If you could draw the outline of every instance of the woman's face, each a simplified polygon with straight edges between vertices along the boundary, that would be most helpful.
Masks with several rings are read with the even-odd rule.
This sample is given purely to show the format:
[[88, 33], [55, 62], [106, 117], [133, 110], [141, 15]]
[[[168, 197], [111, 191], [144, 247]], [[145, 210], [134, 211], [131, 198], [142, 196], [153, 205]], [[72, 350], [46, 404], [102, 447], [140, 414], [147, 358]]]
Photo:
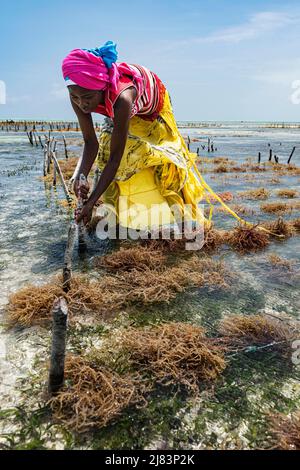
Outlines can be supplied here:
[[71, 100], [85, 113], [90, 113], [100, 104], [104, 103], [104, 90], [91, 90], [81, 87], [77, 85], [73, 85], [68, 87]]

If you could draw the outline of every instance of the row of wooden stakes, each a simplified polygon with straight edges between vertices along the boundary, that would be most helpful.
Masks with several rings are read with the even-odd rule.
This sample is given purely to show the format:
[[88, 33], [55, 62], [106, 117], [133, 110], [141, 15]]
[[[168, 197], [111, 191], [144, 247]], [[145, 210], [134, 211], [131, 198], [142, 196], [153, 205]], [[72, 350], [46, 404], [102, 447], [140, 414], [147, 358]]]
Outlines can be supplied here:
[[[272, 149], [270, 149], [269, 152], [269, 156], [268, 161], [271, 162], [272, 160], [273, 157], [276, 164], [280, 163], [279, 162], [279, 157], [278, 157], [274, 154]], [[296, 149], [296, 146], [294, 146], [287, 161], [287, 164], [290, 164], [292, 157], [293, 156]], [[262, 159], [261, 156], [261, 152], [258, 152], [258, 163], [260, 164]]]
[[[58, 131], [75, 132], [80, 130], [78, 122], [69, 122], [33, 121], [20, 121], [16, 122], [12, 120], [0, 121], [0, 127], [1, 131], [12, 132], [27, 132], [31, 130], [43, 132], [48, 130], [53, 131]], [[100, 123], [96, 122], [95, 121], [94, 126], [96, 131], [100, 129]]]

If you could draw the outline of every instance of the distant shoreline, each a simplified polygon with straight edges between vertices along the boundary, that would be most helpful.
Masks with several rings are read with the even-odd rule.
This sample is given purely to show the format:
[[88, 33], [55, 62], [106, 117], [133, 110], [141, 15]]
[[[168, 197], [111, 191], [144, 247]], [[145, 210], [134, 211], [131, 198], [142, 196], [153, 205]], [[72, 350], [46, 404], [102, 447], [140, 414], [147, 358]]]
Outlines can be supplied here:
[[[177, 121], [178, 128], [189, 128], [193, 129], [202, 128], [213, 128], [236, 127], [234, 126], [249, 128], [253, 127], [257, 128], [284, 129], [300, 129], [300, 122], [278, 121]], [[52, 124], [54, 125], [61, 124], [69, 125], [74, 128], [78, 126], [78, 121], [64, 120], [46, 120], [12, 119], [0, 119], [0, 129], [1, 131], [1, 126], [17, 124], [37, 125], [46, 124]], [[99, 126], [103, 124], [103, 121], [94, 121], [94, 124]]]

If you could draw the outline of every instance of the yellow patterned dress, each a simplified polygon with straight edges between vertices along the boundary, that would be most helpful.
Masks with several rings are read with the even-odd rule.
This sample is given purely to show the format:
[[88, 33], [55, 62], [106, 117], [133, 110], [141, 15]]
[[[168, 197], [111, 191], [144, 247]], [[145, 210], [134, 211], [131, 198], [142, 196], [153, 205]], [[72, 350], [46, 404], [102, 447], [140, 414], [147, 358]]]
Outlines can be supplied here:
[[[189, 151], [177, 127], [170, 100], [169, 93], [165, 91], [163, 106], [157, 118], [152, 121], [146, 120], [136, 115], [131, 118], [128, 136], [123, 156], [115, 178], [102, 197], [103, 201], [114, 207], [120, 225], [131, 228], [151, 229], [153, 223], [157, 224], [157, 214], [159, 214], [159, 225], [165, 225], [174, 222], [174, 213], [169, 209], [175, 205], [181, 209], [181, 214], [200, 223], [205, 221], [201, 211], [197, 210], [198, 203], [202, 200], [205, 189], [195, 171], [194, 162], [197, 155]], [[107, 118], [100, 134], [97, 161], [100, 171], [104, 168], [110, 156], [110, 145], [113, 126], [112, 120]]]

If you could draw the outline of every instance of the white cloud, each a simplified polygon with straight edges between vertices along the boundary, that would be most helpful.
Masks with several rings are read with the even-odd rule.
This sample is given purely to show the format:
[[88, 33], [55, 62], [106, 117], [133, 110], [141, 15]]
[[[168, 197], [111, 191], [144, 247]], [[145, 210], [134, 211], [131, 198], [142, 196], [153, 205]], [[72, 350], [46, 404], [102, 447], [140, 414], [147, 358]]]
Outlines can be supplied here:
[[245, 40], [255, 39], [269, 32], [275, 31], [284, 28], [288, 26], [300, 24], [300, 17], [299, 13], [291, 14], [286, 12], [272, 11], [264, 11], [266, 12], [261, 12], [251, 15], [247, 21], [239, 25], [224, 29], [218, 30], [206, 36], [191, 38], [187, 40], [174, 42], [165, 47], [167, 49], [171, 49], [187, 45], [202, 43], [238, 43]]
[[288, 25], [299, 23], [300, 18], [296, 16], [296, 17], [284, 12], [260, 12], [251, 16], [247, 22], [238, 26], [218, 31], [205, 38], [198, 38], [204, 42], [237, 42], [258, 37], [265, 33], [283, 28]]

